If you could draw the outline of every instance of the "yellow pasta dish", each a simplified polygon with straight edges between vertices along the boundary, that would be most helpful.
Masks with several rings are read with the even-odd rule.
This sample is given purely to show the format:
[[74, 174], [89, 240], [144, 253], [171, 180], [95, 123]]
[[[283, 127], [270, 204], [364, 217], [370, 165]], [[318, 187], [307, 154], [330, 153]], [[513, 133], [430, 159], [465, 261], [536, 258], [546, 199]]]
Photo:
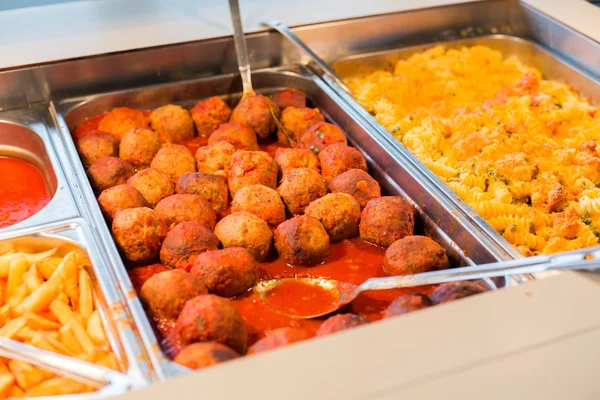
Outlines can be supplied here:
[[379, 70], [366, 74], [354, 74], [344, 80], [359, 103], [375, 116], [380, 123], [510, 242], [526, 255], [551, 253], [597, 245], [600, 235], [600, 149], [597, 143], [600, 133], [600, 120], [596, 108], [567, 85], [556, 81], [542, 79], [540, 71], [524, 64], [514, 57], [504, 58], [500, 52], [481, 46], [452, 49], [438, 46], [397, 62], [392, 70]]

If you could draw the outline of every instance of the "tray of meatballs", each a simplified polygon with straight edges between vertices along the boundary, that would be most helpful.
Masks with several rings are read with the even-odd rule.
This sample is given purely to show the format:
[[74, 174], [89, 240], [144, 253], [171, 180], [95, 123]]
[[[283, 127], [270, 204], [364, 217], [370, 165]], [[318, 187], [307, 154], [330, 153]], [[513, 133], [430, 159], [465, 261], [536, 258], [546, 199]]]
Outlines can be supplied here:
[[316, 319], [293, 318], [272, 308], [274, 303], [294, 314], [308, 313], [332, 300], [301, 285], [282, 286], [263, 300], [252, 289], [259, 282], [274, 278], [325, 277], [357, 285], [372, 277], [412, 274], [472, 263], [465, 255], [427, 216], [415, 201], [404, 194], [401, 182], [394, 182], [385, 171], [394, 167], [381, 145], [336, 104], [337, 100], [299, 66], [289, 70], [266, 70], [255, 72], [253, 78], [260, 94], [241, 97], [238, 78], [234, 75], [98, 95], [64, 101], [59, 107], [79, 158], [76, 167], [85, 169], [89, 189], [98, 203], [88, 204], [92, 213], [101, 213], [107, 225], [98, 227], [100, 232], [111, 232], [104, 242], [118, 250], [117, 268], [125, 269], [148, 317], [136, 323], [151, 326], [163, 355], [184, 367], [196, 369], [367, 324], [497, 288], [492, 282], [456, 282], [439, 286], [366, 292], [336, 314]]

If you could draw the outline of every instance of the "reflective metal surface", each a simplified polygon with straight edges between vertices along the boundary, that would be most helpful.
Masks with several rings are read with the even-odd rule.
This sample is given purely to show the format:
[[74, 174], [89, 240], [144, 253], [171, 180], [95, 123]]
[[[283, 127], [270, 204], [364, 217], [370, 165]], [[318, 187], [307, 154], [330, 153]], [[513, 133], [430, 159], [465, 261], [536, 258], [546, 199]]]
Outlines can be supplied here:
[[77, 210], [72, 191], [65, 177], [58, 155], [54, 149], [50, 140], [51, 130], [48, 126], [51, 120], [47, 108], [36, 107], [31, 109], [0, 112], [0, 156], [10, 156], [20, 158], [33, 164], [41, 171], [50, 192], [54, 196], [51, 200], [42, 210], [30, 217], [13, 225], [0, 229], [0, 232], [6, 232], [26, 227], [35, 226], [46, 223], [58, 221], [78, 216]]
[[[130, 311], [127, 306], [123, 295], [117, 288], [110, 268], [107, 268], [102, 252], [98, 249], [88, 224], [79, 218], [46, 225], [40, 228], [30, 227], [0, 234], [0, 246], [25, 249], [29, 252], [40, 252], [57, 247], [56, 256], [62, 256], [71, 251], [81, 252], [89, 258], [92, 267], [89, 271], [98, 308], [108, 340], [124, 375], [107, 373], [103, 379], [111, 383], [95, 394], [121, 392], [129, 388], [143, 387], [150, 381], [152, 374], [145, 351], [136, 331]], [[39, 357], [39, 363], [45, 363], [56, 368], [64, 365], [64, 376], [71, 376], [77, 360], [73, 360], [74, 364], [66, 365], [57, 358], [53, 358], [53, 353], [37, 351], [39, 349], [28, 346], [24, 349], [11, 349], [16, 355], [31, 358]], [[101, 370], [91, 366], [87, 369], [79, 367], [79, 375], [90, 380], [99, 380], [102, 376]], [[8, 350], [0, 343], [1, 351]]]

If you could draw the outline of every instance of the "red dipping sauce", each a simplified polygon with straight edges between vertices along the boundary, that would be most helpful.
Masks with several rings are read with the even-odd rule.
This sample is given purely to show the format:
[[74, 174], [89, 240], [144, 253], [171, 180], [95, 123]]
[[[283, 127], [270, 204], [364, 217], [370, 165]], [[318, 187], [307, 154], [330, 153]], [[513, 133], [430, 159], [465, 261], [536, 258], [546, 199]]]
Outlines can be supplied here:
[[0, 156], [0, 229], [24, 220], [35, 214], [48, 204], [52, 197], [50, 191], [40, 170], [26, 161], [16, 158]]
[[304, 317], [318, 315], [332, 310], [339, 299], [331, 292], [319, 286], [313, 285], [299, 281], [285, 281], [280, 284], [268, 292], [264, 297], [264, 301], [276, 310], [289, 315]]

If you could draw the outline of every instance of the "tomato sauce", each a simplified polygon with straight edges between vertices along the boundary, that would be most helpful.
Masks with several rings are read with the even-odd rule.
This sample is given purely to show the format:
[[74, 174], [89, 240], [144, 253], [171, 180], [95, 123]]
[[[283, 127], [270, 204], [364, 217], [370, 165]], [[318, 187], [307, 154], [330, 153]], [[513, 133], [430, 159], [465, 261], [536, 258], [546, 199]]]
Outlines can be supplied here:
[[[359, 285], [369, 278], [386, 276], [382, 264], [385, 249], [356, 238], [330, 244], [329, 256], [324, 263], [311, 267], [292, 267], [277, 257], [260, 264], [262, 279], [305, 277], [323, 277]], [[284, 327], [303, 328], [314, 335], [325, 317], [314, 319], [295, 319], [277, 312], [250, 290], [245, 294], [232, 300], [249, 327], [249, 345], [265, 336], [268, 331]], [[393, 300], [402, 295], [412, 293], [420, 293], [431, 294], [435, 286], [375, 291], [361, 293], [351, 304], [341, 311], [359, 314], [373, 321], [381, 319], [382, 313]], [[169, 354], [177, 353], [178, 344], [172, 333], [173, 323], [169, 321], [153, 321], [155, 329], [161, 339], [163, 350]], [[155, 264], [147, 267], [137, 267], [128, 269], [129, 275], [138, 292], [145, 281], [155, 274], [168, 269], [164, 266]], [[283, 298], [270, 297], [269, 301], [274, 305], [286, 306], [286, 301], [292, 298], [297, 298], [290, 305], [298, 307], [301, 302], [297, 300], [307, 295], [307, 289], [301, 285], [288, 287], [279, 293]], [[310, 304], [302, 305], [301, 313], [311, 307], [319, 307], [317, 294], [313, 292], [314, 297]], [[324, 302], [330, 301], [325, 297]]]
[[267, 293], [264, 298], [265, 303], [287, 315], [291, 315], [305, 317], [322, 314], [333, 310], [339, 298], [339, 294], [328, 290], [317, 285], [314, 285], [300, 281], [292, 280], [290, 281], [285, 281], [274, 288]]
[[0, 229], [24, 220], [37, 213], [48, 204], [52, 197], [46, 182], [40, 170], [28, 162], [17, 158], [7, 157], [0, 157], [0, 196]]

